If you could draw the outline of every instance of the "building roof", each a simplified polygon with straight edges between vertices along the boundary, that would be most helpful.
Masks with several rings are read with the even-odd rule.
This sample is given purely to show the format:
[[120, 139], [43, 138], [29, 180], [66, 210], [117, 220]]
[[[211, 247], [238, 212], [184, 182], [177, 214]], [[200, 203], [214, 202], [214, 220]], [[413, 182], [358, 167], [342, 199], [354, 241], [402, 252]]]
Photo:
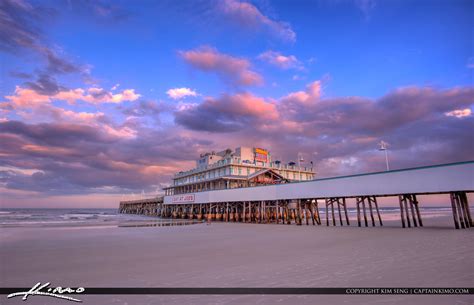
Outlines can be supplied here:
[[270, 172], [275, 176], [276, 176], [282, 180], [288, 180], [280, 174], [273, 170], [273, 169], [268, 168], [266, 169], [262, 169], [258, 171], [255, 172], [247, 177], [249, 179], [251, 179], [260, 175], [264, 174], [268, 172]]

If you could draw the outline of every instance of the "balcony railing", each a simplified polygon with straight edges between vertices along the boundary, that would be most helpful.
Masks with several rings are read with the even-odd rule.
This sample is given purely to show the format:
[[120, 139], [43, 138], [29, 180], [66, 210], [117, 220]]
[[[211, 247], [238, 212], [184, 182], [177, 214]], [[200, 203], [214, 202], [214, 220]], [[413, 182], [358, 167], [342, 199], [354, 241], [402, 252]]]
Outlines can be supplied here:
[[311, 167], [291, 165], [286, 164], [284, 165], [278, 165], [272, 162], [270, 163], [265, 163], [261, 165], [253, 163], [246, 163], [241, 161], [240, 159], [236, 160], [226, 159], [209, 165], [204, 168], [195, 168], [184, 172], [180, 172], [174, 175], [174, 178], [178, 178], [210, 170], [215, 169], [228, 165], [243, 165], [251, 167], [260, 167], [276, 169], [280, 170], [284, 169], [289, 170], [307, 172], [313, 172], [313, 169]]
[[[236, 171], [229, 173], [227, 171], [224, 173], [217, 173], [213, 175], [204, 175], [204, 177], [198, 177], [194, 176], [194, 179], [187, 178], [186, 181], [179, 181], [181, 177], [175, 177], [173, 186], [177, 186], [202, 182], [207, 182], [213, 180], [217, 178], [228, 176], [245, 176], [245, 171], [238, 175]], [[298, 166], [265, 166], [250, 164], [247, 165], [254, 167], [258, 167], [258, 171], [262, 168], [272, 168], [276, 170], [284, 170], [282, 169], [291, 170], [295, 175], [299, 170], [301, 174], [305, 175], [309, 173], [315, 174], [314, 173], [311, 168], [302, 167], [298, 170]], [[295, 178], [291, 175], [285, 176], [287, 179], [295, 181], [302, 181], [311, 180], [311, 178], [308, 180], [306, 175], [304, 179]], [[198, 170], [187, 171], [189, 172], [198, 173], [206, 170], [202, 169]], [[206, 171], [210, 170], [212, 168], [207, 168]], [[229, 163], [231, 164], [238, 164], [236, 163]], [[228, 163], [225, 165], [230, 165]], [[224, 165], [219, 166], [223, 167]], [[184, 175], [186, 176], [190, 174]]]
[[175, 179], [178, 178], [210, 170], [219, 168], [228, 165], [243, 165], [251, 167], [259, 167], [270, 168], [280, 170], [289, 170], [307, 172], [312, 172], [312, 168], [308, 167], [299, 167], [295, 165], [291, 166], [286, 164], [284, 165], [278, 164], [278, 165], [273, 162], [269, 163], [265, 163], [262, 165], [258, 165], [254, 163], [249, 163], [243, 162], [239, 159], [225, 159], [209, 165], [204, 168], [197, 168], [175, 174], [174, 177]]

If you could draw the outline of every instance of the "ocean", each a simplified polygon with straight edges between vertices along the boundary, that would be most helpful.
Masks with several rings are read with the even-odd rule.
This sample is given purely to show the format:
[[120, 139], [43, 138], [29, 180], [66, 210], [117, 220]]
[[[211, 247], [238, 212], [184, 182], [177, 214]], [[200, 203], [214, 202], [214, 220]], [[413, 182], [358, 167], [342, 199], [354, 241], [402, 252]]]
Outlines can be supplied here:
[[117, 209], [62, 209], [16, 208], [2, 208], [0, 211], [0, 227], [68, 227], [72, 226], [79, 227], [110, 227], [159, 226], [182, 225], [196, 223], [188, 220], [179, 220], [163, 219], [156, 217], [140, 215], [124, 214], [119, 214]]
[[[200, 223], [197, 221], [174, 219], [162, 219], [158, 217], [152, 216], [125, 214], [119, 214], [117, 209], [28, 209], [2, 208], [0, 211], [0, 227], [65, 227], [74, 226], [78, 227], [103, 226], [126, 227], [159, 226], [182, 225]], [[444, 216], [451, 216], [451, 207], [420, 207], [420, 212], [423, 219]], [[400, 210], [396, 207], [380, 207], [380, 211], [383, 221], [400, 220]], [[356, 219], [357, 215], [356, 209], [352, 207], [348, 209], [349, 219]], [[321, 219], [325, 213], [325, 209], [320, 207]], [[335, 206], [335, 212], [337, 217], [337, 209]]]

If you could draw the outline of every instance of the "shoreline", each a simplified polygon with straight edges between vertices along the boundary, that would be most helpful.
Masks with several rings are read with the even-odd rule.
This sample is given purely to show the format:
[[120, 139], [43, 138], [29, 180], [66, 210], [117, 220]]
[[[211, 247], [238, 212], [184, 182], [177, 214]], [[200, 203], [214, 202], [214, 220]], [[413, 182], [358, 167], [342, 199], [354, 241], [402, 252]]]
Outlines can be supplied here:
[[[165, 226], [198, 224], [206, 221], [205, 219], [201, 220], [194, 219], [165, 217], [137, 214], [120, 214], [114, 209], [48, 209], [55, 212], [51, 214], [45, 213], [43, 209], [4, 209], [0, 211], [0, 228], [20, 228], [24, 227], [33, 228], [40, 228], [55, 227], [59, 228], [82, 227], [126, 227]], [[454, 223], [450, 208], [445, 206], [435, 207], [421, 208], [421, 216], [424, 227], [450, 227], [454, 228]], [[394, 227], [401, 226], [401, 220], [400, 211], [395, 207], [383, 207], [381, 210], [381, 215], [384, 226]], [[348, 217], [351, 227], [357, 227], [357, 217], [355, 208], [349, 206], [348, 211]], [[326, 226], [326, 214], [324, 209], [320, 209], [321, 225], [315, 226]], [[336, 226], [340, 226], [339, 215], [336, 210], [335, 216]], [[331, 211], [329, 211], [329, 226], [333, 226]], [[212, 220], [212, 223], [227, 223], [223, 220]], [[286, 224], [273, 222], [268, 224], [281, 226]], [[344, 215], [342, 215], [343, 221], [343, 226], [347, 226]], [[367, 225], [372, 226], [369, 216]], [[380, 226], [378, 219], [376, 219], [376, 227]], [[307, 225], [304, 218], [301, 226]], [[362, 227], [366, 226], [362, 218]], [[313, 226], [312, 221], [310, 220], [308, 225]], [[229, 223], [234, 223], [231, 219]], [[260, 225], [267, 224], [262, 222]]]
[[[68, 221], [43, 223], [44, 222], [32, 222], [21, 224], [16, 223], [6, 224], [0, 224], [0, 229], [11, 229], [34, 228], [40, 229], [55, 228], [59, 229], [78, 228], [90, 228], [94, 227], [101, 228], [122, 228], [145, 227], [155, 227], [178, 226], [190, 225], [207, 224], [206, 220], [196, 220], [165, 218], [146, 216], [142, 216], [145, 218], [132, 221], [121, 221], [113, 220], [101, 222], [66, 222]], [[321, 218], [323, 224], [319, 225], [313, 225], [310, 220], [308, 225], [304, 222], [300, 225], [295, 225], [303, 227], [306, 226], [318, 228], [319, 227], [327, 227], [342, 228], [347, 227], [352, 228], [395, 228], [399, 227], [402, 228], [399, 216], [391, 215], [390, 219], [383, 219], [383, 227], [377, 222], [375, 227], [370, 224], [366, 227], [362, 223], [362, 227], [358, 227], [357, 222], [357, 218], [349, 216], [350, 226], [345, 223], [341, 226], [337, 218], [335, 227], [330, 218], [329, 226], [326, 225], [325, 218]], [[423, 227], [414, 227], [412, 223], [412, 228], [450, 228], [454, 229], [452, 217], [447, 215], [424, 215], [423, 222]], [[264, 226], [293, 226], [296, 224], [276, 223], [252, 223], [216, 221], [212, 221], [208, 224], [235, 224], [240, 223], [244, 225], [254, 224]]]
[[[92, 228], [85, 230], [64, 230], [60, 228], [14, 228], [2, 229], [0, 255], [3, 268], [0, 283], [3, 287], [28, 286], [38, 281], [51, 281], [53, 285], [95, 287], [474, 287], [472, 248], [474, 236], [470, 230], [460, 230], [439, 226], [448, 219], [434, 219], [432, 224], [422, 228], [403, 228], [389, 225], [382, 227], [339, 227], [235, 223], [218, 223], [183, 226], [120, 228]], [[398, 295], [376, 296], [329, 296], [325, 295], [279, 296], [187, 296], [181, 295], [153, 296], [104, 296], [84, 295], [83, 300], [95, 304], [180, 304], [184, 303], [237, 304], [247, 303], [272, 304], [311, 304], [322, 302], [326, 304], [354, 303], [359, 304], [414, 304], [420, 302], [424, 304], [472, 304], [472, 296]], [[30, 298], [29, 304], [42, 304], [46, 299]], [[7, 300], [4, 304], [20, 304], [18, 300]]]

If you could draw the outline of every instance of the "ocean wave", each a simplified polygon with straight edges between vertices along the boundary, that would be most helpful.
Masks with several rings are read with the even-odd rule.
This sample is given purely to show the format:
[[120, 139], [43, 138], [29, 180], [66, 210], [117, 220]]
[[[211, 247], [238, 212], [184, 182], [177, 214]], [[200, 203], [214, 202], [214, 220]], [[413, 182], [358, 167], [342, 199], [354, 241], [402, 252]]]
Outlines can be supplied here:
[[34, 215], [28, 214], [0, 214], [0, 217], [3, 218], [13, 218], [17, 219], [26, 218], [30, 218]]

